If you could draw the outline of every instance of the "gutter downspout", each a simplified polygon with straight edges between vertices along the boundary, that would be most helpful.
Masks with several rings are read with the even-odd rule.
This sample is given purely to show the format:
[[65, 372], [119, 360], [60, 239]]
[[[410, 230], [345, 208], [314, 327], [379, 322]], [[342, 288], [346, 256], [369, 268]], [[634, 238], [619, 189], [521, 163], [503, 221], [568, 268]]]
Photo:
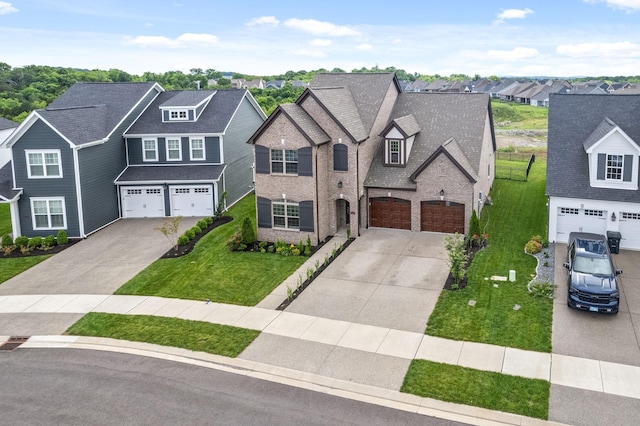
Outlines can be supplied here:
[[80, 174], [78, 154], [78, 147], [74, 146], [73, 150], [74, 172], [74, 180], [75, 178], [77, 204], [76, 206], [77, 210], [79, 231], [79, 236], [82, 238], [86, 238], [87, 236], [84, 229], [84, 217], [82, 205], [82, 198], [81, 187]]
[[316, 215], [316, 236], [318, 241], [317, 244], [321, 243], [320, 242], [320, 231], [319, 222], [320, 224], [319, 217], [319, 182], [318, 159], [318, 146], [315, 146], [315, 166], [316, 170], [315, 177], [316, 182], [315, 185], [315, 190], [316, 194], [315, 195], [316, 201], [315, 205]]

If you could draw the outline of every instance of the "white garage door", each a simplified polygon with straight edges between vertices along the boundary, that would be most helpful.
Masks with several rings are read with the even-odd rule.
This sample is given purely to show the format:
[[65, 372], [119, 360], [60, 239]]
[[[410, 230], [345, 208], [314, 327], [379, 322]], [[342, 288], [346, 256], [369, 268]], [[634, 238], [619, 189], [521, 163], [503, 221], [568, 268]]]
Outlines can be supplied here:
[[607, 219], [607, 212], [602, 210], [582, 209], [559, 207], [557, 215], [557, 234], [556, 241], [563, 242], [568, 242], [569, 232], [586, 232], [606, 235]]
[[121, 187], [121, 198], [123, 213], [123, 217], [127, 218], [140, 217], [161, 217], [165, 216], [164, 190], [162, 186], [155, 186], [151, 187]]
[[197, 186], [174, 186], [170, 187], [171, 195], [172, 216], [176, 216], [180, 215], [185, 217], [192, 216], [202, 217], [207, 216], [213, 216], [213, 189], [212, 185], [201, 185]]
[[620, 212], [619, 229], [622, 239], [619, 245], [623, 248], [636, 249], [640, 249], [640, 213], [624, 212]]

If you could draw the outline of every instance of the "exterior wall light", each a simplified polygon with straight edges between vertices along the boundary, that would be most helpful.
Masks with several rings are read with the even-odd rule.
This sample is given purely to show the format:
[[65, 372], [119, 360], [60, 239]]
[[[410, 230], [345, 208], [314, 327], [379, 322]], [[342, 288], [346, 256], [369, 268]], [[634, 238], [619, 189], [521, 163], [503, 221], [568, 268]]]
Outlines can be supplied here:
[[342, 188], [343, 186], [343, 182], [341, 181], [339, 181], [337, 185], [338, 188]]
[[444, 189], [441, 189], [439, 193], [440, 197], [440, 200], [443, 201], [444, 199], [445, 193]]
[[616, 216], [614, 211], [611, 216], [611, 221], [614, 222], [616, 221]]

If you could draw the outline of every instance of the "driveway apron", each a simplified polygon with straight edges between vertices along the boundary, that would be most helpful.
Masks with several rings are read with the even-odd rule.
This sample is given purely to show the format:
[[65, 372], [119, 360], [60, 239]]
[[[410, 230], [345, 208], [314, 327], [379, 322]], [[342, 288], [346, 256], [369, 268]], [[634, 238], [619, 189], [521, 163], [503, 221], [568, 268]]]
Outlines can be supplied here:
[[448, 275], [447, 256], [444, 246], [444, 234], [418, 233], [408, 231], [374, 228], [365, 231], [288, 307], [285, 311], [413, 332], [423, 333], [428, 319], [433, 309]]
[[[162, 226], [163, 218], [155, 219], [128, 219], [115, 222], [44, 261], [0, 285], [0, 295], [37, 294], [111, 294], [167, 251], [172, 246], [167, 238], [154, 228]], [[196, 223], [197, 218], [184, 218], [181, 224], [180, 233]]]

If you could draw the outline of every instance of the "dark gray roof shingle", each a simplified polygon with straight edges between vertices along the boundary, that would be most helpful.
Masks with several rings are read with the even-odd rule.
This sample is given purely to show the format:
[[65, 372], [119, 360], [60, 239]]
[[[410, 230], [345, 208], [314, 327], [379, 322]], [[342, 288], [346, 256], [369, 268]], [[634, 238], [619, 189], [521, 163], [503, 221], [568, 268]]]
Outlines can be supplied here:
[[367, 139], [368, 133], [365, 129], [352, 94], [348, 88], [339, 87], [337, 88], [320, 88], [310, 89], [313, 94], [331, 113], [353, 138], [357, 143]]
[[416, 135], [412, 149], [405, 167], [384, 167], [384, 145], [381, 139], [377, 141], [379, 148], [365, 180], [365, 186], [381, 188], [416, 189], [416, 184], [411, 179], [411, 175], [417, 170], [444, 144], [451, 140], [456, 142], [447, 148], [459, 161], [471, 176], [477, 176], [479, 167], [484, 134], [489, 113], [489, 94], [404, 92], [399, 95], [392, 113], [391, 119], [412, 115], [420, 129]]
[[203, 90], [198, 92], [202, 94], [213, 95], [196, 122], [162, 122], [162, 113], [159, 108], [175, 97], [180, 95], [184, 91], [170, 91], [162, 92], [128, 130], [125, 136], [138, 135], [167, 134], [223, 134], [238, 107], [247, 93], [247, 90], [232, 89], [228, 90], [209, 91]]
[[605, 122], [605, 117], [618, 126], [636, 143], [640, 143], [640, 95], [613, 96], [568, 94], [550, 94], [547, 173], [546, 192], [550, 196], [629, 202], [640, 202], [640, 191], [604, 188], [595, 188], [590, 186], [588, 156], [584, 148], [585, 141]]
[[185, 165], [181, 166], [171, 165], [165, 166], [129, 166], [125, 170], [115, 181], [119, 184], [148, 183], [175, 183], [191, 181], [214, 181], [219, 180], [225, 167], [224, 165]]
[[0, 117], [0, 130], [5, 130], [14, 128], [18, 127], [19, 124], [11, 120], [7, 119], [3, 117]]
[[330, 142], [330, 138], [324, 131], [308, 114], [303, 108], [296, 104], [282, 104], [281, 107], [282, 111], [290, 117], [290, 118], [306, 136], [311, 141], [316, 145], [319, 145], [325, 143]]
[[420, 131], [420, 125], [416, 122], [415, 118], [411, 113], [409, 115], [395, 119], [394, 118], [393, 123], [397, 126], [400, 131], [404, 133], [407, 138], [414, 135]]
[[7, 200], [11, 200], [21, 192], [13, 189], [12, 166], [11, 160], [4, 165], [5, 166], [0, 167], [0, 199], [7, 201]]
[[160, 105], [160, 107], [195, 107], [215, 93], [215, 91], [201, 90], [186, 90], [177, 93], [173, 96]]
[[599, 141], [608, 133], [612, 130], [617, 127], [616, 124], [606, 117], [605, 117], [587, 139], [584, 141], [583, 146], [586, 151], [592, 146]]
[[97, 105], [99, 106], [78, 107], [65, 109], [51, 110], [46, 109], [38, 111], [38, 114], [73, 143], [76, 145], [80, 145], [99, 140], [107, 136], [113, 128], [109, 128], [107, 124], [107, 117], [108, 113], [106, 105]]

